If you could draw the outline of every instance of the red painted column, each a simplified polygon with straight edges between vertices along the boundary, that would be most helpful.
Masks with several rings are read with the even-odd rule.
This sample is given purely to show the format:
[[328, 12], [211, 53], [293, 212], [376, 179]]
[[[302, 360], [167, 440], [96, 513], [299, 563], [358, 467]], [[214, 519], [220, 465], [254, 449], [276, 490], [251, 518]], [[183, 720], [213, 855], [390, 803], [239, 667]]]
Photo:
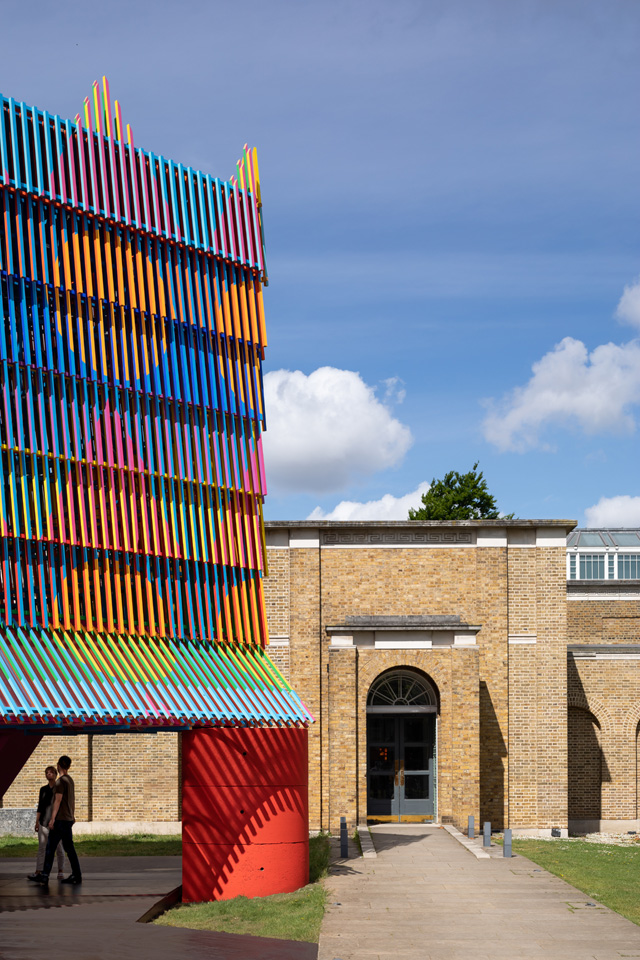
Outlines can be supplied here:
[[0, 733], [0, 799], [4, 795], [24, 766], [42, 739], [42, 735], [27, 734], [21, 731], [8, 730]]
[[182, 760], [183, 872], [183, 902], [229, 899], [239, 895], [253, 897], [293, 891], [308, 883], [308, 741], [306, 728], [210, 728], [193, 730], [183, 734]]

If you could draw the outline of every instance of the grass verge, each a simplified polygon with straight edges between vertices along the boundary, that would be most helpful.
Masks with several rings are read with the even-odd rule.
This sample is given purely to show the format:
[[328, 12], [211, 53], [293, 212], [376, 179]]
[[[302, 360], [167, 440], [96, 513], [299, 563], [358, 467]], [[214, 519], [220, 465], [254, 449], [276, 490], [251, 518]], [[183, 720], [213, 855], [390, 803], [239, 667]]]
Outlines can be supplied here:
[[325, 834], [310, 838], [310, 883], [298, 891], [259, 898], [237, 897], [231, 900], [197, 904], [180, 905], [170, 910], [155, 921], [159, 925], [173, 926], [317, 943], [326, 899], [325, 887], [319, 882], [327, 874], [329, 861], [329, 841]]
[[[94, 834], [96, 835], [74, 837], [74, 843], [79, 857], [122, 856], [180, 856], [182, 851], [181, 836], [134, 834], [130, 835]], [[26, 837], [0, 836], [0, 857], [33, 857], [37, 855], [38, 844], [34, 834], [34, 839]]]
[[321, 833], [309, 839], [309, 882], [312, 884], [317, 882], [326, 876], [328, 872], [330, 855], [330, 844], [328, 834]]
[[513, 850], [576, 887], [587, 895], [636, 923], [640, 925], [640, 848], [575, 841], [564, 842], [560, 840], [546, 841], [531, 839], [513, 840]]
[[361, 857], [363, 855], [361, 839], [360, 840], [359, 830], [356, 828], [352, 838], [354, 843], [355, 843]]

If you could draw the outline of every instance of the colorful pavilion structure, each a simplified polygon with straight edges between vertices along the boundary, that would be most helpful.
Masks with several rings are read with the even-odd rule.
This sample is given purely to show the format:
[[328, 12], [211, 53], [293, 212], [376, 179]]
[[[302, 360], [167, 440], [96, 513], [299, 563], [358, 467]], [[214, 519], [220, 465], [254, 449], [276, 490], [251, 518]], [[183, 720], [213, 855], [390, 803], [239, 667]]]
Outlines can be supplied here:
[[266, 343], [262, 291], [266, 276], [257, 155], [245, 147], [236, 175], [226, 182], [135, 146], [104, 78], [73, 122], [8, 98], [0, 98], [0, 649], [0, 795], [5, 790], [45, 733], [183, 730], [183, 898], [197, 900], [293, 890], [307, 881], [306, 727], [311, 715], [269, 658], [261, 578], [264, 567], [262, 430], [265, 426], [261, 368]]

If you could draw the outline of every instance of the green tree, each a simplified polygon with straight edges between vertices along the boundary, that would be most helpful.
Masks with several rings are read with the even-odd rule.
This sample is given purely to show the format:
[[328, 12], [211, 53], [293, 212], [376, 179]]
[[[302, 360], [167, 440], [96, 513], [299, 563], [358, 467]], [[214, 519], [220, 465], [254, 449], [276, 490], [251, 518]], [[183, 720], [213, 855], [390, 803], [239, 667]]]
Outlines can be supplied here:
[[486, 481], [476, 462], [471, 470], [464, 474], [454, 471], [447, 472], [442, 480], [433, 479], [428, 491], [422, 495], [422, 506], [416, 509], [410, 508], [408, 520], [455, 520], [478, 519], [511, 519], [513, 515], [504, 516], [500, 514], [495, 498], [489, 493]]

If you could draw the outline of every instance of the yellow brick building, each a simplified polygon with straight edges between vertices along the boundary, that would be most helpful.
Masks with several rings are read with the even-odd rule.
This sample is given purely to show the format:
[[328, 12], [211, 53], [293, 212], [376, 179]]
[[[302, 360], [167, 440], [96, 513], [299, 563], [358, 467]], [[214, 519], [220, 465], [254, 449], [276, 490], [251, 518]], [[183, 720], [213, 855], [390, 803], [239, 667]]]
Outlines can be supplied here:
[[[572, 531], [572, 521], [491, 521], [487, 522], [267, 523], [269, 573], [265, 586], [272, 656], [318, 720], [310, 730], [310, 820], [312, 829], [336, 829], [343, 814], [352, 826], [370, 819], [435, 820], [465, 826], [469, 815], [523, 832], [575, 829], [640, 829], [638, 750], [640, 705], [640, 535], [635, 531]], [[32, 807], [44, 766], [64, 751], [74, 758], [82, 829], [178, 829], [180, 816], [180, 736], [172, 733], [46, 738], [3, 800], [6, 808]]]
[[[507, 824], [524, 828], [567, 828], [566, 538], [571, 522], [443, 523], [396, 522], [345, 524], [327, 522], [312, 526], [270, 523], [267, 534], [270, 573], [266, 593], [273, 642], [289, 659], [290, 677], [319, 722], [310, 731], [310, 817], [313, 825], [334, 828], [342, 814], [353, 824], [367, 818], [434, 819], [463, 826], [470, 813], [499, 827]], [[423, 689], [422, 702], [388, 692], [378, 703], [376, 683], [387, 676], [392, 686], [414, 678]]]

